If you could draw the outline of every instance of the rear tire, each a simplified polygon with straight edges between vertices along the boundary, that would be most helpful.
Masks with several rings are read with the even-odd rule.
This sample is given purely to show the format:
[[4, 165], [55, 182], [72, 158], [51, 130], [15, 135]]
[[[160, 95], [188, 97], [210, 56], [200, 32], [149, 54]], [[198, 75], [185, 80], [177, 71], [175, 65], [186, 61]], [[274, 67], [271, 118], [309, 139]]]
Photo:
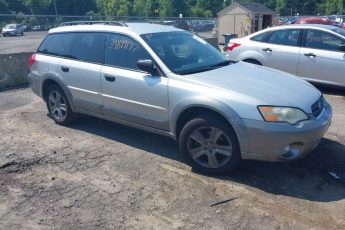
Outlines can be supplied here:
[[187, 162], [191, 165], [193, 169], [209, 174], [221, 174], [228, 173], [236, 169], [241, 160], [239, 144], [235, 132], [229, 125], [224, 123], [223, 119], [219, 119], [219, 117], [205, 114], [191, 120], [184, 126], [180, 134], [179, 143], [180, 150]]
[[67, 98], [65, 94], [59, 86], [55, 85], [50, 85], [46, 92], [46, 103], [48, 111], [50, 116], [55, 122], [56, 123], [60, 125], [68, 125], [72, 123], [75, 119], [76, 115], [72, 110], [70, 106]]

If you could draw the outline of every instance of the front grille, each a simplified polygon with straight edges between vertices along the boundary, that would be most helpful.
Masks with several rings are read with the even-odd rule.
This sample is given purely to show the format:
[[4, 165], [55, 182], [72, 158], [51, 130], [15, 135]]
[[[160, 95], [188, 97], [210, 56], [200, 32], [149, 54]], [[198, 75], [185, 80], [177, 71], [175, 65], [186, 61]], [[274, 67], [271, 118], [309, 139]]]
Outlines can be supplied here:
[[318, 100], [319, 101], [317, 101], [313, 104], [311, 108], [312, 110], [312, 114], [316, 117], [318, 117], [324, 108], [324, 99], [322, 95]]

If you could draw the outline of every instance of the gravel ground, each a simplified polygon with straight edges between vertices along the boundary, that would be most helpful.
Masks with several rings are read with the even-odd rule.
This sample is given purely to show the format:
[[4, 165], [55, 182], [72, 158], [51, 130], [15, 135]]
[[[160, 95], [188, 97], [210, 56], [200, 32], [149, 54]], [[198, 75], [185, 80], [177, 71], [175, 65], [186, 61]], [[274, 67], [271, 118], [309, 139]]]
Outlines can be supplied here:
[[[329, 176], [326, 170], [333, 169], [345, 169], [345, 97], [338, 92], [326, 92], [326, 97], [334, 108], [334, 119], [330, 129], [315, 151], [308, 157], [299, 161], [288, 163], [270, 163], [247, 161], [233, 174], [216, 177], [193, 173], [190, 167], [182, 162], [177, 145], [170, 139], [87, 116], [81, 116], [77, 123], [69, 127], [58, 126], [49, 118], [43, 101], [32, 93], [28, 88], [0, 92], [0, 229], [7, 229], [253, 229], [345, 229], [345, 184]], [[216, 202], [228, 199], [231, 201], [211, 206]]]

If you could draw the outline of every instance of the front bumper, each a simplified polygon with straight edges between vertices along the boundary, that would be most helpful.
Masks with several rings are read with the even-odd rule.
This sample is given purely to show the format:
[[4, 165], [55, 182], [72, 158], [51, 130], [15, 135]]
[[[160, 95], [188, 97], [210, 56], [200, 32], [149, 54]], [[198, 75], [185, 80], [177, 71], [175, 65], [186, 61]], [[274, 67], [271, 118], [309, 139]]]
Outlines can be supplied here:
[[298, 159], [310, 153], [319, 143], [331, 124], [332, 112], [331, 106], [326, 102], [323, 110], [317, 118], [313, 118], [309, 120], [300, 122], [294, 126], [286, 123], [274, 123], [262, 121], [245, 119], [243, 120], [246, 132], [245, 133], [246, 140], [240, 140], [242, 159], [246, 159], [270, 161], [284, 161]]

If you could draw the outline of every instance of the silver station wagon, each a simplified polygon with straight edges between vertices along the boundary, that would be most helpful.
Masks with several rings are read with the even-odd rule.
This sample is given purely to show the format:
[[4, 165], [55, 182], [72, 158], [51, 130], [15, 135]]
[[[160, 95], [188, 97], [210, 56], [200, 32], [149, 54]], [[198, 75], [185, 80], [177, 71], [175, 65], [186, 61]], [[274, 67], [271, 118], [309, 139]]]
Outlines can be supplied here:
[[78, 113], [94, 116], [170, 137], [176, 140], [185, 159], [194, 169], [213, 174], [230, 172], [244, 159], [271, 161], [281, 161], [297, 159], [312, 151], [326, 132], [331, 122], [332, 109], [320, 92], [307, 82], [287, 73], [247, 63], [228, 61], [224, 55], [200, 38], [188, 32], [169, 26], [140, 23], [100, 22], [70, 22], [51, 30], [29, 62], [31, 69], [28, 77], [32, 90], [46, 102], [50, 116], [57, 124], [66, 125], [70, 124]]

